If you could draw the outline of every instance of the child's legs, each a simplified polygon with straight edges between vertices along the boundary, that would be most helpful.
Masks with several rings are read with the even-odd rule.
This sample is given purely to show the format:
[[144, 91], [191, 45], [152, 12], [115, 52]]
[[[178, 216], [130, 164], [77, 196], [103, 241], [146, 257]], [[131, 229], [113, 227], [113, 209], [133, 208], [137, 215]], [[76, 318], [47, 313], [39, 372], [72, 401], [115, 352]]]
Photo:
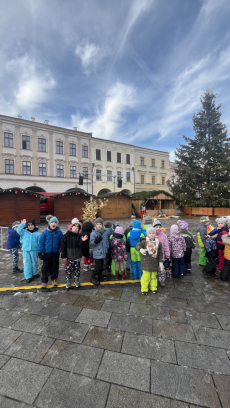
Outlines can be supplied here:
[[137, 262], [131, 260], [132, 276], [133, 280], [136, 280], [137, 278], [137, 271], [138, 273], [137, 266]]
[[30, 251], [31, 262], [32, 270], [32, 276], [36, 275], [37, 273], [37, 251]]
[[19, 248], [17, 247], [15, 248], [11, 248], [9, 251], [12, 258], [13, 264], [13, 268], [17, 268], [18, 266], [18, 260], [19, 256], [18, 251]]
[[52, 281], [57, 279], [58, 278], [59, 266], [59, 252], [57, 253], [53, 253], [51, 259], [51, 279]]
[[191, 260], [192, 250], [191, 248], [187, 248], [187, 249], [184, 255], [185, 271], [186, 273], [186, 271], [191, 272]]
[[224, 264], [224, 254], [222, 249], [220, 249], [218, 250], [219, 266], [219, 267], [220, 272], [223, 268]]
[[149, 288], [150, 280], [150, 272], [146, 271], [143, 270], [142, 273], [143, 271], [141, 278], [141, 292], [148, 292]]
[[230, 273], [230, 260], [225, 259], [224, 262], [224, 266], [220, 274], [220, 279], [224, 281], [227, 281], [229, 277]]
[[74, 261], [74, 277], [77, 278], [75, 277], [79, 278], [80, 276], [80, 259], [78, 259]]
[[25, 279], [29, 279], [32, 278], [33, 268], [32, 263], [32, 259], [30, 251], [23, 251], [23, 257], [24, 271], [24, 275]]
[[173, 277], [178, 278], [179, 276], [178, 260], [178, 258], [172, 258], [172, 271]]
[[119, 271], [120, 263], [121, 262], [115, 261], [115, 271]]
[[184, 257], [181, 258], [180, 259], [179, 257], [178, 262], [179, 276], [183, 276], [185, 272], [185, 270]]
[[93, 274], [95, 278], [100, 278], [98, 277], [102, 274], [103, 266], [103, 259], [95, 259], [95, 268], [93, 272], [91, 273]]
[[201, 247], [200, 255], [199, 260], [199, 265], [206, 266], [207, 262], [206, 253], [206, 251], [204, 247]]
[[[162, 268], [164, 269], [159, 269], [158, 274], [158, 281], [163, 283], [164, 282], [165, 282], [166, 277], [165, 266]], [[164, 265], [164, 261], [165, 262], [164, 260], [163, 265]]]
[[129, 270], [130, 268], [131, 259], [130, 252], [127, 252], [128, 258], [126, 262], [126, 269]]
[[42, 270], [42, 280], [41, 278], [42, 283], [46, 283], [48, 282], [48, 278], [50, 274], [52, 265], [52, 255], [54, 254], [48, 253], [44, 255], [43, 265]]
[[84, 257], [84, 265], [89, 265], [93, 263], [93, 260], [89, 257]]
[[158, 284], [157, 277], [157, 272], [151, 272], [150, 275], [150, 290], [153, 291], [157, 290], [157, 282]]
[[121, 271], [124, 271], [125, 269], [125, 262], [123, 261], [121, 261], [120, 264]]
[[66, 279], [71, 280], [72, 276], [72, 272], [74, 271], [74, 261], [72, 260], [67, 260], [67, 266], [65, 270], [66, 274]]
[[137, 264], [137, 279], [141, 279], [142, 273], [141, 265], [141, 261], [138, 261]]

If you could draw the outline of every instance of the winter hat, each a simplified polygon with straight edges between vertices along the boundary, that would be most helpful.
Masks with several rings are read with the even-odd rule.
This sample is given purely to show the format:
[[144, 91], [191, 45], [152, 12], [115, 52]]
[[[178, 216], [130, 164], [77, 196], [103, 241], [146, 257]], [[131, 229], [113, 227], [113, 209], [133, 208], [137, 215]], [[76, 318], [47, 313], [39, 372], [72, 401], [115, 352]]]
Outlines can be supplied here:
[[21, 223], [19, 221], [15, 221], [14, 223], [13, 221], [12, 228], [18, 227]]
[[113, 225], [111, 221], [107, 221], [104, 223], [104, 227], [107, 228], [112, 228], [112, 224]]
[[151, 225], [149, 225], [146, 231], [147, 237], [149, 233], [152, 232], [156, 235], [156, 231], [154, 227]]
[[115, 233], [123, 235], [124, 233], [124, 231], [122, 227], [118, 226], [117, 226], [115, 230]]
[[230, 223], [230, 216], [227, 216], [226, 219], [226, 224], [229, 225]]
[[103, 219], [101, 218], [97, 218], [95, 221], [95, 225], [99, 223], [103, 225]]
[[85, 221], [82, 226], [82, 232], [89, 232], [91, 233], [93, 229], [93, 227], [94, 227], [92, 222], [88, 221]]
[[170, 229], [170, 234], [174, 234], [178, 233], [178, 226], [175, 224], [173, 224]]
[[53, 222], [57, 223], [58, 225], [59, 223], [59, 222], [57, 218], [58, 217], [53, 216], [49, 221], [49, 225]]
[[35, 226], [35, 219], [32, 219], [26, 222], [28, 223], [25, 225], [29, 226], [27, 225], [31, 224]]
[[224, 224], [226, 227], [226, 218], [221, 217], [219, 218], [218, 218], [215, 220], [217, 224]]
[[49, 214], [51, 215], [48, 215], [46, 216], [46, 220], [48, 223], [49, 224], [50, 219], [53, 218], [53, 215]]
[[148, 216], [148, 214], [145, 218], [144, 222], [145, 226], [147, 224], [152, 224], [152, 220], [151, 216]]
[[218, 233], [218, 229], [216, 228], [215, 228], [209, 232], [208, 235], [211, 236], [212, 236]]
[[162, 225], [160, 221], [156, 219], [154, 219], [153, 226], [154, 227], [156, 227], [158, 225], [162, 226]]
[[78, 218], [73, 218], [71, 222], [73, 224], [75, 224], [79, 222]]
[[77, 226], [80, 231], [82, 227], [82, 225], [79, 221], [77, 222], [71, 225], [73, 226], [71, 228], [74, 226]]
[[141, 229], [141, 222], [137, 220], [135, 220], [135, 222], [134, 220], [132, 224], [133, 228], [137, 229]]
[[179, 228], [182, 230], [186, 229], [188, 227], [188, 223], [183, 220], [178, 220], [177, 225], [178, 223]]
[[209, 217], [207, 216], [203, 216], [201, 217], [200, 218], [200, 222], [208, 222], [209, 221]]

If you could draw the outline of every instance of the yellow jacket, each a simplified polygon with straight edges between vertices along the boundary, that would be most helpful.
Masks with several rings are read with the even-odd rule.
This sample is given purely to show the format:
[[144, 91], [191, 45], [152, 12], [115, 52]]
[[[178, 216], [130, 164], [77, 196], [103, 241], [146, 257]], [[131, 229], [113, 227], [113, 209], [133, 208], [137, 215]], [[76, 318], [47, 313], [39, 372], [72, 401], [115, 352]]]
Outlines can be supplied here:
[[228, 260], [230, 260], [230, 236], [226, 235], [222, 235], [222, 241], [225, 246], [224, 249], [224, 258]]

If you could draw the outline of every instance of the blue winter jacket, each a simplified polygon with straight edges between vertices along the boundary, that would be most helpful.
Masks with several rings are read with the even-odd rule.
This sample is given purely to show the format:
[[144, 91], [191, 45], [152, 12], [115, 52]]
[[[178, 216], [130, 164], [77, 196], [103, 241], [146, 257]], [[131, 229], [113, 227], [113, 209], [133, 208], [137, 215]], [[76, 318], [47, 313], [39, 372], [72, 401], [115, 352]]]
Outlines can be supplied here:
[[[109, 244], [109, 238], [108, 231], [105, 229], [98, 231], [96, 229], [92, 231], [90, 235], [90, 243], [93, 253], [93, 258], [96, 259], [101, 259], [106, 258], [107, 252], [108, 254]], [[102, 241], [97, 244], [94, 243], [95, 240], [97, 236], [99, 236], [102, 235]]]
[[36, 229], [34, 232], [30, 232], [29, 230], [25, 229], [25, 225], [26, 224], [22, 223], [18, 226], [17, 231], [17, 232], [20, 236], [20, 241], [22, 244], [22, 250], [25, 251], [37, 251], [40, 234], [37, 228]]
[[19, 246], [20, 242], [20, 236], [15, 229], [9, 228], [8, 231], [9, 237], [8, 235], [7, 245], [7, 249], [17, 248]]
[[57, 229], [53, 230], [49, 227], [41, 234], [39, 242], [38, 253], [56, 253], [60, 251], [62, 236], [63, 238], [63, 234], [59, 226], [55, 228]]

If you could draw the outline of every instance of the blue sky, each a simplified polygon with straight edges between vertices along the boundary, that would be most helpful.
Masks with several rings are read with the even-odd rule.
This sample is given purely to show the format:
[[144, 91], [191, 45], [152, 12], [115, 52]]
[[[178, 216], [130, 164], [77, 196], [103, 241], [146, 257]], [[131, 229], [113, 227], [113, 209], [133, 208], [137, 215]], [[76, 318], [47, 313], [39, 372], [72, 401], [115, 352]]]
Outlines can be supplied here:
[[230, 0], [87, 0], [83, 1], [75, 0], [0, 0], [1, 11], [0, 18], [0, 113], [12, 116], [20, 115], [27, 120], [33, 115], [37, 121], [49, 120], [51, 124], [71, 128], [75, 125], [79, 130], [92, 132], [94, 136], [170, 152], [172, 161], [174, 157], [174, 150], [182, 140], [182, 135], [192, 136], [192, 114], [200, 108], [200, 97], [208, 87], [217, 95], [217, 102], [222, 104], [222, 120], [229, 128], [230, 122]]

